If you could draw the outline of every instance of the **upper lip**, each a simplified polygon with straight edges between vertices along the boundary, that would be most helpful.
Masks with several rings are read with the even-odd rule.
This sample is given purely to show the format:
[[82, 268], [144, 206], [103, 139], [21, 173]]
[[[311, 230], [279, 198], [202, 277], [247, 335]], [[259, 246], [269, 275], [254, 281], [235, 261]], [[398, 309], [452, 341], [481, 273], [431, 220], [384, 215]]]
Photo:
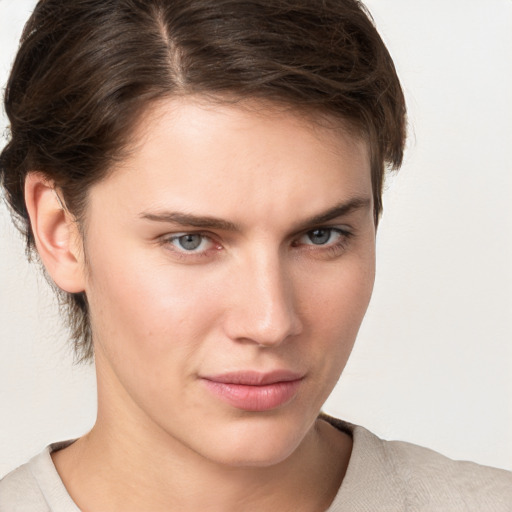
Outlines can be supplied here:
[[250, 370], [246, 371], [237, 371], [214, 375], [203, 376], [202, 378], [211, 381], [224, 384], [231, 384], [246, 385], [261, 386], [273, 384], [280, 382], [286, 382], [295, 381], [303, 378], [305, 374], [283, 369], [279, 369], [268, 372], [262, 372]]

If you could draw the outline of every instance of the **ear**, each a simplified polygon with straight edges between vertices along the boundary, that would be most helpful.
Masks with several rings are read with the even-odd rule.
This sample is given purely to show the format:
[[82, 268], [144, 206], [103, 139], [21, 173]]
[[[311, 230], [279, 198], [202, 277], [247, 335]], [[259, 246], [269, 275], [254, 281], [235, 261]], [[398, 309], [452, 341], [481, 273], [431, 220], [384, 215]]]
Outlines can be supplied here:
[[53, 184], [42, 173], [32, 172], [27, 175], [25, 183], [25, 200], [38, 253], [48, 273], [59, 288], [70, 293], [78, 293], [84, 291], [85, 286], [82, 251], [81, 238], [76, 221], [61, 202]]

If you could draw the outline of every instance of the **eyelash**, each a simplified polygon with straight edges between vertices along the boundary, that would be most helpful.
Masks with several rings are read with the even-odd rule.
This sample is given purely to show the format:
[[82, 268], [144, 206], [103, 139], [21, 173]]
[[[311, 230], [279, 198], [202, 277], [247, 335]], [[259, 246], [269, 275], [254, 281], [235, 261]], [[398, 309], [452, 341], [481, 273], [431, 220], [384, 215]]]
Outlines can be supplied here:
[[[350, 231], [336, 227], [320, 227], [309, 230], [300, 235], [292, 242], [291, 246], [295, 248], [303, 247], [308, 251], [312, 251], [327, 258], [339, 255], [345, 250], [350, 239], [354, 234]], [[161, 244], [167, 247], [176, 257], [190, 261], [211, 257], [211, 251], [217, 252], [222, 250], [222, 246], [209, 233], [189, 231], [191, 232], [181, 232], [166, 236], [161, 239]], [[185, 236], [198, 236], [202, 237], [201, 244], [206, 238], [213, 246], [201, 251], [195, 252], [192, 250], [188, 251], [184, 249], [175, 248], [174, 242]], [[334, 232], [339, 235], [339, 239], [334, 242], [326, 244], [302, 244], [298, 241], [316, 231], [330, 231], [330, 238]]]

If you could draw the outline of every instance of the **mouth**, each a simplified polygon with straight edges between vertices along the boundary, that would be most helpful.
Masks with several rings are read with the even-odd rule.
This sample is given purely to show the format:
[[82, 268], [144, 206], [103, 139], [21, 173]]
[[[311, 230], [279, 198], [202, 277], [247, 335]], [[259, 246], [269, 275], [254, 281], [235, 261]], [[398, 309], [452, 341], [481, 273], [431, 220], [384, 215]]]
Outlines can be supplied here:
[[304, 379], [304, 375], [285, 370], [278, 370], [273, 372], [263, 373], [251, 371], [233, 372], [219, 375], [202, 377], [205, 386], [215, 397], [238, 409], [255, 412], [267, 411], [281, 407], [291, 402], [296, 395]]

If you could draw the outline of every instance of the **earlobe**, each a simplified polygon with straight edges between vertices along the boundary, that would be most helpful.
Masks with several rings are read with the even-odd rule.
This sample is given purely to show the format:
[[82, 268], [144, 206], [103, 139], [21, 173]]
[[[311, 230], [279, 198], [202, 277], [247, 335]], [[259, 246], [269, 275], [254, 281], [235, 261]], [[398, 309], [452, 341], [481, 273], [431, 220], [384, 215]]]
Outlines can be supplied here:
[[73, 217], [64, 206], [53, 185], [42, 173], [32, 172], [27, 175], [25, 183], [25, 200], [38, 253], [48, 273], [59, 288], [70, 293], [78, 293], [84, 291], [85, 286], [80, 234], [76, 222]]

